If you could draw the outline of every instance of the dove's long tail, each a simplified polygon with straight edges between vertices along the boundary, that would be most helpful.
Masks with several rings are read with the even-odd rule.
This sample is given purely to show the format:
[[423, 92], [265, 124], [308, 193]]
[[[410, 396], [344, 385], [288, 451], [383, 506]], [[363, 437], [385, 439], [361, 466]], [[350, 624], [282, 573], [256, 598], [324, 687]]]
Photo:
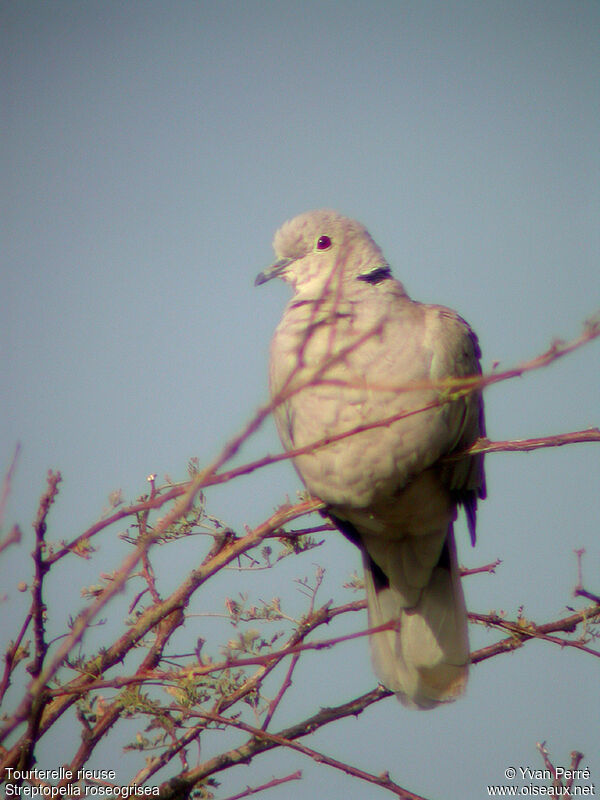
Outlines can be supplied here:
[[[403, 704], [424, 709], [454, 700], [464, 692], [468, 675], [469, 651], [466, 610], [457, 561], [453, 531], [451, 523], [447, 530], [422, 536], [410, 536], [399, 539], [362, 538], [369, 625], [373, 627], [396, 621], [395, 628], [371, 636], [372, 659], [375, 672], [383, 685], [395, 692]], [[434, 554], [437, 559], [433, 564], [427, 564]]]

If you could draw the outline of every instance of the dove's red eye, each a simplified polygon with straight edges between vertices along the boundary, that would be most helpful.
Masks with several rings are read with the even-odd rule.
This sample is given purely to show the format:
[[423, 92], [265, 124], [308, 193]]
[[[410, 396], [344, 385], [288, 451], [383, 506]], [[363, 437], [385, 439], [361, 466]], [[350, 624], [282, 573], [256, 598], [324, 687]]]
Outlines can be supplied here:
[[328, 249], [331, 245], [331, 238], [325, 235], [319, 237], [316, 246], [318, 250], [324, 250]]

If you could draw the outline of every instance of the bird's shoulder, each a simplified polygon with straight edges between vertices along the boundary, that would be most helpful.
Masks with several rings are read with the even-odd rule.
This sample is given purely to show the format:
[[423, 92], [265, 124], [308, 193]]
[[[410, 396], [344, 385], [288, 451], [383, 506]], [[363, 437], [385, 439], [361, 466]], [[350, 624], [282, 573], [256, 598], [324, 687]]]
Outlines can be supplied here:
[[434, 355], [432, 366], [432, 378], [442, 377], [446, 375], [464, 376], [480, 372], [481, 351], [477, 335], [471, 327], [459, 313], [447, 307], [439, 305], [422, 305], [425, 320], [424, 327], [426, 334], [426, 346], [430, 347]]

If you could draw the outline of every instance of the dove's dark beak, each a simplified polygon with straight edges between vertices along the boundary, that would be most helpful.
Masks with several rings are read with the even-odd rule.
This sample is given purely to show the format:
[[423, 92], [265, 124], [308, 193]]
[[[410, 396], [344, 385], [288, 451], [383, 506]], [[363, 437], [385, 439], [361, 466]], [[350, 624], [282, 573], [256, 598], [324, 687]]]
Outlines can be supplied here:
[[254, 286], [258, 286], [280, 275], [293, 260], [292, 258], [282, 258], [266, 269], [258, 274], [254, 282]]

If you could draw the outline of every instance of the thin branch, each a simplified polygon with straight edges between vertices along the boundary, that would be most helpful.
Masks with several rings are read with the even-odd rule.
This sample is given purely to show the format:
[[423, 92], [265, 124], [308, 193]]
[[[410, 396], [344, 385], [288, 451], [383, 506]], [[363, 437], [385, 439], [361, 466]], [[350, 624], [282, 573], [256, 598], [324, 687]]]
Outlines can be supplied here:
[[245, 797], [270, 789], [292, 780], [300, 780], [302, 777], [302, 772], [299, 770], [291, 774], [282, 778], [274, 778], [270, 781], [257, 787], [253, 788], [248, 786], [247, 789], [242, 792], [224, 799], [227, 800], [240, 800]]
[[[251, 473], [261, 468], [308, 453], [344, 438], [377, 427], [384, 426], [416, 413], [420, 413], [441, 405], [441, 402], [437, 401], [414, 411], [400, 414], [372, 423], [356, 427], [349, 431], [319, 440], [309, 445], [273, 455], [270, 454], [253, 461], [219, 474], [210, 474], [210, 468], [198, 484], [197, 490], [213, 485], [218, 485]], [[456, 460], [476, 453], [522, 452], [551, 447], [558, 447], [573, 444], [600, 442], [600, 428], [589, 428], [580, 431], [522, 440], [509, 440], [493, 442], [484, 437], [477, 440], [470, 447], [459, 453], [447, 456], [445, 460]], [[133, 505], [122, 508], [109, 517], [96, 523], [55, 553], [48, 555], [46, 562], [49, 566], [77, 549], [81, 544], [118, 521], [141, 512], [159, 508], [189, 491], [192, 481], [173, 487], [164, 494], [157, 494], [152, 498]], [[320, 532], [331, 529], [330, 525], [326, 524], [297, 532], [302, 533]], [[0, 551], [4, 548], [0, 543]]]
[[47, 648], [44, 635], [46, 610], [43, 600], [43, 579], [49, 568], [44, 558], [46, 523], [48, 513], [58, 493], [58, 486], [62, 478], [60, 472], [49, 471], [47, 479], [47, 489], [40, 501], [38, 511], [34, 525], [36, 540], [33, 558], [35, 569], [35, 574], [32, 586], [32, 614], [34, 626], [35, 653], [34, 660], [28, 669], [34, 678], [38, 677], [41, 671]]
[[[310, 383], [281, 392], [270, 404], [260, 408], [241, 433], [226, 445], [221, 455], [198, 476], [202, 487], [221, 484], [269, 465], [310, 453], [336, 442], [368, 430], [387, 426], [395, 422], [438, 407], [454, 400], [462, 394], [467, 395], [493, 384], [521, 376], [526, 373], [546, 366], [592, 341], [600, 336], [600, 319], [586, 322], [582, 335], [569, 342], [556, 341], [542, 354], [513, 368], [501, 372], [435, 381], [425, 381], [399, 385], [369, 385], [369, 389], [394, 392], [413, 392], [419, 390], [436, 390], [442, 393], [440, 397], [424, 406], [357, 426], [337, 434], [325, 437], [305, 446], [274, 455], [268, 455], [225, 472], [217, 472], [237, 452], [248, 437], [257, 430], [273, 409]], [[597, 428], [584, 431], [557, 435], [533, 440], [493, 443], [486, 440], [480, 440], [481, 451], [468, 449], [450, 458], [460, 458], [472, 452], [516, 451], [569, 444], [600, 441], [600, 433]], [[313, 382], [331, 366], [328, 360], [311, 378]], [[336, 383], [323, 379], [321, 383]], [[344, 386], [352, 386], [345, 381]]]
[[578, 581], [574, 591], [574, 596], [580, 596], [590, 600], [600, 605], [600, 596], [585, 589], [583, 585], [583, 557], [585, 554], [585, 548], [574, 550], [577, 558]]
[[111, 515], [95, 523], [85, 531], [59, 550], [46, 556], [46, 564], [50, 566], [65, 556], [77, 550], [79, 546], [97, 534], [121, 520], [147, 510], [155, 510], [184, 494], [189, 490], [191, 481], [184, 484], [173, 487], [165, 493], [122, 508]]
[[[186, 794], [192, 787], [208, 777], [236, 765], [248, 763], [255, 755], [280, 746], [268, 738], [273, 735], [262, 732], [262, 737], [254, 736], [244, 744], [231, 750], [216, 756], [184, 774], [166, 781], [159, 788], [161, 800], [173, 800], [187, 796]], [[369, 706], [393, 694], [382, 687], [377, 688], [354, 700], [336, 707], [322, 709], [319, 713], [300, 723], [277, 733], [282, 739], [293, 740], [313, 732], [317, 729], [335, 720], [350, 716], [356, 716]], [[199, 726], [194, 726], [182, 736], [182, 747], [187, 742], [194, 740], [205, 726], [205, 721]], [[146, 779], [144, 770], [136, 776], [136, 782], [143, 783]], [[202, 716], [202, 712], [187, 712], [192, 716]]]
[[[93, 728], [85, 731], [81, 745], [70, 764], [69, 768], [74, 774], [87, 762], [95, 748], [108, 731], [119, 719], [123, 711], [123, 704], [120, 697], [116, 697], [98, 718]], [[160, 661], [165, 648], [173, 634], [185, 622], [182, 609], [177, 609], [158, 623], [155, 629], [155, 641], [148, 651], [142, 663], [136, 671], [136, 676], [145, 677], [157, 666]], [[65, 780], [65, 786], [69, 780]]]
[[[300, 652], [293, 655], [284, 680], [276, 696], [270, 704], [261, 727], [262, 730], [267, 730], [273, 716], [285, 693], [292, 686], [292, 676], [300, 657]], [[322, 583], [325, 574], [323, 569], [319, 567], [317, 570], [315, 586], [312, 591], [308, 613], [309, 618], [314, 617], [314, 610], [317, 593]], [[330, 608], [327, 604], [326, 609]]]
[[204, 712], [198, 712], [192, 716], [204, 717], [212, 721], [239, 729], [251, 734], [256, 740], [265, 742], [273, 746], [282, 746], [299, 752], [309, 757], [315, 761], [342, 771], [347, 774], [388, 790], [403, 800], [426, 800], [421, 796], [415, 794], [393, 782], [387, 772], [378, 776], [359, 769], [292, 740], [312, 732], [315, 727], [314, 722], [302, 733], [293, 738], [283, 733], [273, 734], [246, 724], [238, 719], [234, 719]]
[[[72, 682], [49, 691], [49, 696], [57, 699], [68, 695], [79, 696], [95, 690], [111, 688], [117, 689], [130, 685], [145, 683], [152, 683], [159, 685], [178, 682], [184, 673], [187, 678], [197, 679], [213, 673], [250, 666], [267, 666], [269, 672], [284, 658], [306, 649], [317, 650], [331, 647], [340, 642], [368, 635], [372, 631], [368, 630], [314, 643], [299, 644], [307, 635], [318, 627], [327, 624], [337, 616], [353, 611], [363, 610], [366, 606], [366, 601], [358, 601], [331, 609], [329, 603], [316, 611], [293, 632], [288, 643], [281, 649], [267, 654], [198, 664], [191, 668], [170, 671], [156, 670], [131, 676], [120, 676], [110, 679], [96, 679], [87, 671]], [[117, 662], [111, 653], [110, 664], [102, 669], [104, 671]], [[114, 645], [111, 649], [115, 654], [123, 652]], [[382, 629], [387, 629], [391, 624], [382, 625]], [[137, 637], [129, 642], [139, 641]], [[243, 689], [247, 694], [247, 684]], [[156, 625], [155, 620], [150, 627]]]
[[[276, 735], [265, 731], [290, 684], [296, 663], [304, 650], [317, 650], [386, 629], [388, 625], [318, 642], [306, 642], [308, 634], [337, 614], [364, 609], [364, 600], [331, 610], [327, 605], [314, 612], [314, 593], [308, 617], [289, 637], [287, 645], [274, 653], [217, 664], [200, 664], [190, 670], [157, 671], [171, 634], [183, 623], [183, 613], [194, 591], [209, 578], [268, 537], [293, 535], [281, 531], [281, 526], [299, 516], [324, 508], [318, 498], [282, 509], [243, 538], [226, 537], [169, 597], [161, 603], [154, 581], [148, 550], [192, 507], [200, 490], [269, 464], [318, 449], [340, 439], [432, 409], [494, 384], [549, 364], [600, 335], [600, 322], [589, 323], [581, 337], [569, 343], [556, 343], [542, 355], [503, 373], [394, 387], [373, 385], [372, 390], [407, 392], [425, 389], [440, 392], [433, 403], [320, 440], [303, 448], [262, 459], [226, 472], [219, 472], [276, 406], [314, 382], [336, 384], [325, 377], [331, 365], [372, 335], [372, 330], [318, 366], [307, 383], [292, 386], [291, 380], [271, 403], [261, 408], [239, 434], [227, 444], [215, 461], [184, 484], [157, 491], [153, 476], [150, 497], [103, 519], [57, 551], [46, 556], [46, 517], [56, 495], [60, 473], [49, 473], [48, 490], [42, 499], [35, 526], [36, 538], [31, 610], [14, 645], [8, 649], [0, 696], [7, 691], [16, 656], [28, 627], [33, 620], [34, 657], [29, 669], [32, 679], [15, 713], [7, 720], [2, 732], [5, 737], [26, 721], [28, 729], [4, 756], [4, 765], [28, 766], [34, 758], [34, 745], [42, 734], [81, 696], [99, 687], [177, 683], [184, 673], [192, 679], [211, 672], [258, 664], [259, 668], [241, 685], [245, 673], [236, 674], [236, 690], [217, 700], [215, 711], [202, 713], [204, 722], [177, 737], [171, 731], [172, 743], [158, 759], [151, 760], [140, 775], [146, 779], [180, 753], [185, 772], [165, 784], [168, 796], [175, 797], [204, 778], [274, 747], [284, 746], [410, 799], [419, 798], [393, 783], [387, 775], [375, 777], [293, 741], [344, 716], [355, 715], [370, 705], [392, 694], [382, 687], [334, 709], [325, 709], [309, 719]], [[77, 549], [100, 531], [132, 514], [137, 515], [140, 533], [134, 550], [125, 558], [107, 586], [79, 616], [50, 659], [45, 638], [44, 575], [56, 561]], [[82, 672], [67, 686], [50, 692], [48, 684], [67, 660], [98, 613], [121, 590], [140, 562], [154, 603], [116, 643], [85, 664]], [[600, 617], [600, 605], [541, 626], [521, 620], [511, 623], [491, 615], [471, 615], [472, 620], [508, 631], [511, 636], [472, 655], [474, 663], [522, 645], [533, 637], [600, 656], [582, 641], [572, 641], [553, 634], [573, 631], [577, 625]], [[187, 772], [184, 749], [211, 721], [241, 728], [253, 736], [246, 744]], [[262, 730], [223, 716], [222, 712], [253, 691], [261, 692], [264, 679], [287, 655], [293, 658], [277, 695], [268, 708]], [[583, 442], [600, 442], [600, 429], [592, 428], [543, 438], [498, 442], [482, 439], [461, 454], [508, 451], [523, 451]], [[87, 762], [97, 744], [123, 713], [123, 693], [109, 704], [98, 704], [94, 728], [86, 722], [81, 745], [71, 764], [77, 768]], [[156, 632], [155, 642], [133, 677], [103, 681], [103, 673], [120, 661], [150, 631]], [[0, 493], [0, 518], [3, 514], [18, 452], [18, 447]], [[143, 532], [148, 515], [172, 501], [173, 505], [153, 529]], [[598, 596], [584, 590], [580, 581], [575, 593], [598, 602]], [[462, 574], [494, 570], [499, 561]], [[243, 797], [278, 784], [272, 782], [237, 796]], [[17, 534], [14, 529], [0, 545], [0, 552]], [[188, 718], [194, 716], [188, 709], [176, 708]], [[328, 524], [312, 530], [328, 530]], [[273, 780], [284, 782], [294, 777]]]
[[585, 589], [581, 587], [577, 587], [574, 591], [574, 595], [577, 596], [583, 597], [592, 601], [600, 605], [600, 596]]
[[504, 452], [527, 452], [542, 448], [559, 447], [572, 444], [600, 442], [600, 428], [589, 428], [584, 430], [529, 439], [521, 439], [505, 441], [491, 441], [484, 437], [478, 439], [467, 449], [456, 455], [449, 456], [447, 460], [455, 460], [467, 454]]
[[[186, 605], [194, 590], [224, 566], [247, 550], [257, 545], [273, 531], [296, 518], [314, 510], [322, 505], [317, 501], [307, 501], [293, 506], [285, 506], [243, 538], [232, 541], [225, 539], [225, 545], [210, 561], [191, 573], [181, 586], [163, 603], [149, 608], [136, 624], [114, 645], [103, 652], [100, 658], [92, 659], [89, 665], [90, 673], [78, 679], [80, 688], [95, 681], [99, 673], [121, 661], [126, 652], [163, 618], [177, 608]], [[78, 643], [91, 620], [108, 601], [119, 590], [141, 557], [141, 551], [150, 545], [150, 541], [139, 545], [132, 554], [125, 558], [111, 583], [91, 606], [76, 619], [71, 633], [37, 680], [33, 681], [18, 707], [0, 731], [0, 741], [7, 736], [28, 716], [34, 697], [57, 671], [72, 648]], [[47, 710], [42, 721], [42, 734], [73, 703], [77, 694], [57, 699]], [[191, 499], [188, 495], [182, 512], [180, 503], [156, 525], [153, 537], [157, 537], [172, 524], [173, 519], [184, 513]], [[13, 765], [19, 748], [17, 743], [0, 763], [0, 769]]]
[[[20, 443], [17, 443], [9, 466], [3, 480], [0, 492], [0, 530], [4, 523], [4, 515], [8, 499], [10, 495], [12, 481], [20, 453], [21, 447]], [[0, 544], [0, 552], [7, 546], [4, 542]]]
[[[366, 609], [366, 600], [360, 600], [337, 607], [324, 606], [307, 619], [302, 630], [294, 633], [288, 644], [276, 651], [265, 654], [202, 664], [184, 670], [187, 678], [197, 678], [217, 672], [257, 665], [268, 665], [270, 670], [288, 656], [295, 656], [305, 651], [317, 651], [331, 648], [341, 643], [369, 636], [395, 627], [395, 621], [330, 638], [309, 642], [301, 641], [309, 632], [343, 614], [360, 611]], [[600, 608], [589, 607], [564, 618], [541, 625], [528, 622], [527, 627], [495, 615], [470, 612], [469, 617], [472, 622], [512, 632], [511, 636], [471, 654], [471, 663], [476, 663], [503, 652], [518, 648], [528, 640], [538, 638], [565, 646], [576, 647], [596, 656], [598, 652], [577, 642], [550, 636], [551, 633], [560, 631], [571, 632], [581, 623], [600, 617]], [[180, 671], [153, 671], [132, 676], [119, 676], [112, 679], [92, 681], [84, 685], [69, 684], [50, 691], [50, 696], [57, 697], [72, 694], [80, 694], [97, 689], [118, 688], [139, 683], [154, 683], [160, 685], [180, 680]]]
[[[208, 478], [202, 487], [225, 483], [243, 475], [249, 474], [264, 467], [310, 453], [351, 436], [376, 428], [388, 426], [392, 423], [438, 407], [449, 400], [437, 400], [415, 410], [404, 412], [373, 422], [364, 424], [338, 434], [325, 437], [307, 445], [274, 455], [270, 454], [227, 471]], [[480, 438], [470, 447], [460, 452], [444, 458], [445, 461], [458, 460], [467, 455], [478, 453], [511, 452], [519, 452], [550, 447], [558, 447], [566, 445], [600, 441], [600, 428], [591, 428], [585, 430], [527, 440], [510, 440], [493, 442], [486, 438]]]
[[[46, 609], [43, 599], [43, 584], [48, 568], [44, 560], [46, 522], [49, 511], [58, 493], [58, 486], [61, 480], [60, 472], [49, 471], [47, 478], [47, 489], [41, 497], [34, 526], [36, 540], [33, 555], [35, 572], [31, 590], [32, 598], [30, 615], [33, 621], [34, 643], [34, 656], [27, 668], [35, 683], [42, 671], [48, 648], [45, 636]], [[40, 721], [47, 698], [41, 686], [39, 691], [33, 696], [27, 697], [28, 710], [27, 729], [20, 755], [20, 766], [26, 770], [34, 763], [34, 750], [39, 738]]]
[[262, 730], [267, 730], [273, 716], [285, 693], [292, 686], [292, 676], [300, 657], [300, 653], [295, 653], [292, 658], [284, 679], [274, 699], [270, 704], [261, 727]]
[[478, 567], [472, 568], [468, 568], [460, 567], [460, 576], [463, 577], [481, 573], [495, 574], [496, 569], [501, 563], [502, 565], [502, 560], [498, 558], [494, 562]]
[[[504, 652], [510, 652], [522, 646], [525, 641], [538, 638], [553, 641], [548, 635], [557, 632], [573, 632], [578, 625], [584, 622], [600, 618], [600, 605], [595, 605], [581, 610], [559, 620], [540, 625], [528, 622], [525, 625], [506, 620], [496, 615], [486, 615], [469, 612], [469, 619], [484, 625], [510, 631], [510, 636], [471, 654], [471, 663], [476, 663]], [[562, 646], [579, 647], [578, 643], [563, 639], [559, 639], [558, 643]], [[600, 655], [596, 652], [583, 647], [594, 655]]]
[[570, 790], [572, 786], [580, 764], [584, 757], [584, 754], [579, 751], [571, 751], [571, 763], [570, 767], [571, 775], [566, 781], [566, 788]]
[[0, 731], [0, 742], [21, 722], [28, 717], [33, 703], [38, 695], [63, 664], [69, 653], [81, 640], [88, 627], [100, 611], [122, 588], [133, 570], [154, 541], [162, 535], [166, 529], [187, 512], [200, 488], [193, 480], [188, 491], [158, 523], [152, 535], [139, 542], [133, 552], [126, 556], [118, 570], [114, 574], [113, 579], [91, 605], [80, 613], [73, 623], [71, 633], [66, 637], [49, 662], [33, 680], [16, 711]]
[[31, 611], [29, 611], [26, 616], [18, 635], [14, 642], [7, 650], [4, 657], [5, 665], [3, 676], [0, 685], [0, 705], [2, 704], [5, 694], [9, 687], [11, 675], [15, 667], [15, 660], [23, 639], [32, 619]]
[[[232, 660], [216, 665], [211, 663], [201, 665], [185, 673], [192, 678], [214, 671], [216, 666], [218, 670], [227, 669], [235, 669], [245, 664], [258, 664], [262, 667], [255, 673], [239, 688], [221, 702], [218, 709], [212, 709], [215, 713], [228, 709], [236, 702], [256, 689], [272, 670], [276, 668], [281, 662], [282, 658], [293, 652], [294, 647], [299, 643], [313, 630], [320, 625], [328, 623], [333, 617], [353, 609], [354, 604], [350, 604], [333, 609], [327, 604], [315, 612], [311, 618], [305, 620], [302, 625], [293, 632], [287, 645], [282, 650], [275, 653], [243, 659]], [[194, 729], [183, 734], [178, 743], [162, 753], [154, 759], [135, 776], [135, 783], [142, 783], [165, 766], [179, 750], [186, 746], [198, 736], [198, 730]]]
[[15, 544], [20, 542], [22, 537], [22, 533], [20, 527], [16, 524], [11, 527], [11, 529], [7, 535], [0, 543], [0, 553], [7, 549], [10, 545]]
[[[571, 751], [571, 758], [570, 775], [564, 783], [550, 759], [549, 752], [546, 747], [546, 742], [536, 742], [536, 747], [541, 755], [547, 770], [552, 774], [553, 778], [552, 786], [559, 791], [558, 792], [561, 796], [571, 796], [570, 791], [574, 781], [575, 775], [581, 761], [584, 757], [584, 754], [578, 751]], [[566, 795], [564, 791], [560, 790], [567, 790]]]

